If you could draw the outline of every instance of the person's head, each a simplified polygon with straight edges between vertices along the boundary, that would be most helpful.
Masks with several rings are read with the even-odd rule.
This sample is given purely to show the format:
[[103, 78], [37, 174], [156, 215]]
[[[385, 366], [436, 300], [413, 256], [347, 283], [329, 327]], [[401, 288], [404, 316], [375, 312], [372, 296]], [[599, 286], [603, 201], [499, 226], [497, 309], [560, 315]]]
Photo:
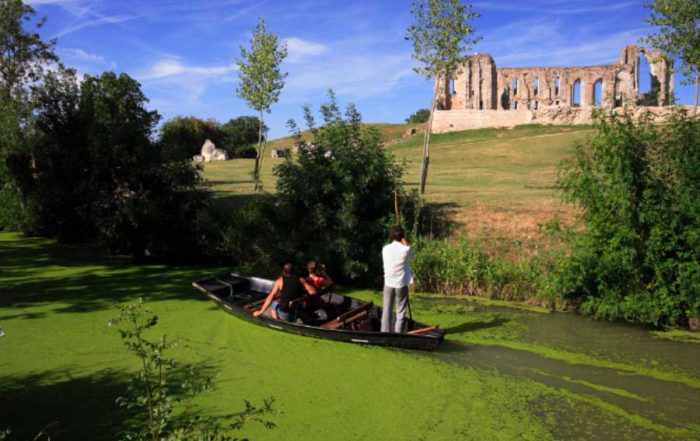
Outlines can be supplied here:
[[397, 241], [401, 241], [404, 237], [404, 233], [403, 228], [399, 225], [395, 225], [390, 228], [389, 233], [390, 236], [392, 240]]
[[292, 262], [286, 262], [283, 264], [282, 271], [282, 276], [289, 277], [289, 276], [293, 276], [295, 272], [294, 265]]
[[318, 268], [318, 266], [315, 260], [312, 259], [307, 262], [307, 270], [310, 275], [313, 274], [317, 274]]

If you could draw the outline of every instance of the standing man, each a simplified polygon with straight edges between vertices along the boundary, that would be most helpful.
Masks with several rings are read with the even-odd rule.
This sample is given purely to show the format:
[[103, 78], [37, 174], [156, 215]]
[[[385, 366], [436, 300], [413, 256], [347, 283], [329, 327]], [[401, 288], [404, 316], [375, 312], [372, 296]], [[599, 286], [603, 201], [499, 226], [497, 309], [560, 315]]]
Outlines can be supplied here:
[[[408, 302], [408, 286], [413, 280], [412, 272], [408, 262], [413, 256], [413, 252], [400, 225], [393, 225], [389, 232], [392, 242], [382, 248], [382, 252], [384, 275], [383, 302], [383, 309], [381, 327], [381, 332], [404, 332], [406, 311]], [[393, 313], [394, 300], [396, 300], [396, 317]]]

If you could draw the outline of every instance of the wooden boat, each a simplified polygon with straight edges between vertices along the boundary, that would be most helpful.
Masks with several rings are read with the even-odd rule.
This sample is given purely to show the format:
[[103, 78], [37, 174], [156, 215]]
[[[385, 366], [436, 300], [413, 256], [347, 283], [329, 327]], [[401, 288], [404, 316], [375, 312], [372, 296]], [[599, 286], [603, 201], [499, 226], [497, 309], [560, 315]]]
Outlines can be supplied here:
[[269, 309], [263, 316], [255, 317], [252, 312], [259, 310], [272, 287], [274, 281], [255, 277], [246, 277], [233, 273], [214, 276], [196, 281], [193, 286], [208, 296], [223, 309], [235, 316], [256, 324], [296, 334], [345, 342], [423, 350], [434, 350], [442, 341], [446, 332], [435, 326], [430, 326], [408, 320], [408, 329], [406, 333], [380, 332], [380, 320], [383, 309], [371, 303], [332, 292], [322, 293], [315, 300], [314, 308], [303, 308], [305, 320], [286, 321], [273, 319], [269, 314]]

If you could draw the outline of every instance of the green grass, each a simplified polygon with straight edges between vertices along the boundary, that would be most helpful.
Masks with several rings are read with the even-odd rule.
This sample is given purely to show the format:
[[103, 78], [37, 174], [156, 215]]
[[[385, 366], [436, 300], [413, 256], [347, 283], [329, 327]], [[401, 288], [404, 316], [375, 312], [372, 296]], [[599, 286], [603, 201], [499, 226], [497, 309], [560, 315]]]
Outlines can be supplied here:
[[[640, 329], [587, 321], [579, 317], [548, 314], [476, 304], [459, 299], [413, 296], [414, 314], [427, 323], [438, 323], [450, 332], [448, 341], [434, 354], [345, 344], [290, 335], [249, 324], [226, 314], [190, 287], [190, 282], [220, 270], [212, 267], [169, 267], [161, 265], [136, 265], [122, 258], [108, 258], [98, 250], [0, 232], [0, 324], [7, 334], [0, 339], [0, 428], [13, 428], [11, 439], [30, 439], [44, 426], [58, 420], [51, 439], [111, 440], [129, 418], [113, 401], [125, 391], [129, 378], [137, 369], [136, 361], [122, 346], [117, 333], [106, 324], [116, 314], [111, 303], [141, 297], [161, 318], [154, 332], [182, 340], [172, 354], [183, 363], [199, 363], [214, 375], [214, 389], [199, 396], [192, 411], [200, 415], [227, 417], [242, 409], [244, 398], [257, 403], [273, 395], [282, 414], [274, 419], [280, 428], [270, 431], [258, 426], [247, 427], [241, 434], [252, 439], [319, 440], [389, 439], [394, 440], [448, 440], [649, 439], [692, 439], [700, 430], [696, 397], [699, 374], [693, 364], [693, 345], [653, 339]], [[378, 292], [358, 291], [354, 295], [379, 301]], [[576, 332], [570, 332], [571, 320], [576, 320]], [[601, 331], [611, 333], [607, 339], [601, 337]], [[655, 352], [664, 356], [647, 360]]]
[[[555, 185], [557, 170], [560, 163], [571, 154], [574, 143], [585, 140], [594, 130], [588, 126], [550, 126], [529, 125], [508, 129], [482, 129], [431, 136], [430, 170], [427, 183], [426, 201], [442, 206], [468, 234], [501, 236], [522, 239], [537, 235], [538, 226], [560, 213], [566, 221], [572, 218], [572, 208], [561, 203], [561, 195]], [[252, 194], [253, 188], [250, 172], [253, 166], [253, 160], [238, 159], [222, 163], [205, 164], [204, 175], [211, 182], [213, 191], [227, 204], [234, 204]], [[396, 159], [406, 164], [405, 182], [409, 188], [418, 188], [423, 136], [417, 135], [389, 147]], [[262, 173], [265, 190], [273, 193], [276, 185], [272, 167], [282, 159], [274, 159], [265, 156]], [[399, 139], [409, 125], [377, 125], [387, 141]], [[273, 145], [288, 143], [285, 139], [269, 143]]]

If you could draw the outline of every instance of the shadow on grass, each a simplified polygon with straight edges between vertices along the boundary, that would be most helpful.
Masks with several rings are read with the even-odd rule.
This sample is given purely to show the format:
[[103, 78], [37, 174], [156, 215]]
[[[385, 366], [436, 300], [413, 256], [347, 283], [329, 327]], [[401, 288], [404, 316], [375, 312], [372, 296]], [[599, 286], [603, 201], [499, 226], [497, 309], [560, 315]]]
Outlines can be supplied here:
[[[62, 244], [49, 240], [16, 236], [4, 237], [0, 245], [0, 261], [4, 262], [0, 270], [0, 307], [21, 307], [56, 303], [57, 307], [52, 312], [86, 312], [110, 308], [114, 299], [125, 300], [142, 296], [149, 301], [179, 299], [190, 300], [194, 298], [205, 300], [203, 296], [197, 296], [191, 286], [191, 282], [219, 271], [210, 266], [192, 267], [181, 267], [133, 263], [129, 258], [111, 258], [93, 247]], [[2, 318], [40, 318], [44, 313], [8, 312]]]
[[457, 203], [451, 202], [446, 203], [427, 203], [421, 207], [418, 229], [420, 235], [428, 238], [437, 239], [445, 238], [449, 237], [458, 225], [453, 219], [455, 211], [458, 207]]
[[[50, 426], [49, 432], [51, 439], [64, 440], [115, 440], [125, 428], [144, 427], [143, 420], [148, 417], [145, 410], [138, 414], [134, 409], [128, 410], [118, 405], [116, 399], [127, 394], [127, 389], [136, 375], [112, 370], [104, 370], [88, 377], [75, 378], [69, 371], [47, 371], [40, 374], [31, 374], [23, 376], [10, 376], [0, 378], [0, 427], [12, 430], [8, 440], [32, 440], [43, 428]], [[190, 376], [189, 366], [182, 365], [168, 374], [171, 396], [175, 399], [186, 398], [178, 386]], [[172, 418], [173, 426], [179, 426], [200, 413], [198, 409], [192, 407]], [[212, 376], [214, 369], [210, 366], [201, 364], [198, 369], [206, 375]], [[220, 417], [227, 419], [235, 415], [231, 414]]]

